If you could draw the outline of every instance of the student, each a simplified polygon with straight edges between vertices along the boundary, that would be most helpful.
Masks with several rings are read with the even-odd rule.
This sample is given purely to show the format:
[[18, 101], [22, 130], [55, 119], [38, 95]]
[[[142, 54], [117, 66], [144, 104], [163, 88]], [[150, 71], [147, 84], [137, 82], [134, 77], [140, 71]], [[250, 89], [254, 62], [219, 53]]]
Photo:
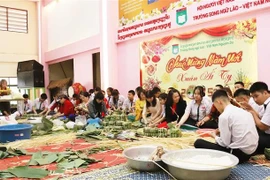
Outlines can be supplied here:
[[81, 103], [80, 95], [78, 94], [73, 94], [71, 101], [74, 106], [75, 107]]
[[80, 98], [82, 102], [83, 103], [80, 103], [76, 108], [75, 106], [75, 110], [76, 114], [85, 115], [89, 113], [88, 108], [89, 107], [87, 107], [90, 102], [90, 96], [88, 92], [83, 92], [80, 94]]
[[257, 112], [247, 103], [243, 103], [240, 105], [242, 105], [252, 114], [259, 133], [259, 143], [257, 151], [257, 153], [263, 153], [265, 148], [270, 148], [270, 104], [269, 106], [270, 100], [270, 92], [266, 83], [262, 82], [255, 82], [250, 88], [250, 92], [255, 102], [259, 105], [263, 105], [264, 107], [264, 112], [261, 119], [259, 117]]
[[29, 98], [28, 94], [23, 94], [24, 102], [23, 106], [21, 110], [22, 111], [18, 110], [14, 113], [16, 117], [17, 116], [21, 116], [25, 114], [33, 112], [32, 111], [32, 103], [29, 99]]
[[165, 120], [166, 113], [165, 112], [165, 105], [167, 100], [167, 96], [169, 96], [165, 93], [161, 93], [159, 96], [159, 100], [162, 110], [160, 116], [159, 116], [148, 125], [150, 127], [166, 128], [168, 127], [167, 124], [167, 122], [163, 120]]
[[74, 116], [75, 112], [74, 114], [74, 106], [67, 96], [65, 95], [61, 95], [58, 97], [59, 101], [59, 107], [58, 111], [54, 116], [53, 114], [53, 118], [56, 118], [64, 116], [69, 117]]
[[[0, 96], [10, 95], [11, 91], [10, 90], [7, 86], [7, 81], [4, 79], [3, 78], [0, 82]], [[0, 102], [0, 109], [3, 114], [3, 115], [8, 116], [10, 115], [10, 102]]]
[[99, 92], [95, 95], [94, 100], [90, 101], [90, 103], [88, 103], [88, 105], [89, 117], [93, 119], [98, 118], [102, 119], [107, 113], [107, 111], [105, 103], [103, 102], [104, 100], [104, 96], [102, 92]]
[[[147, 91], [146, 94], [146, 103], [143, 110], [142, 117], [143, 117], [142, 121], [144, 124], [148, 124], [153, 122], [157, 117], [159, 117], [162, 111], [162, 108], [160, 104], [159, 99], [155, 97], [155, 95], [153, 91]], [[151, 115], [147, 117], [148, 114], [150, 114]]]
[[205, 140], [201, 139], [196, 140], [194, 144], [195, 148], [202, 148], [211, 149], [228, 152], [238, 157], [240, 163], [248, 161], [251, 156], [255, 151], [258, 145], [258, 135], [252, 115], [248, 112], [242, 109], [232, 105], [229, 98], [227, 94], [224, 90], [218, 90], [212, 95], [212, 100], [215, 106], [221, 114], [219, 117], [219, 122], [218, 126], [219, 128], [219, 132], [217, 131], [211, 134], [215, 139], [216, 143], [209, 142]]
[[264, 108], [261, 104], [260, 106], [256, 103], [252, 97], [250, 97], [250, 93], [249, 90], [248, 90], [241, 88], [239, 89], [237, 89], [234, 94], [234, 97], [237, 102], [241, 104], [241, 103], [245, 103], [244, 102], [249, 104], [258, 114], [260, 118], [261, 118], [264, 112]]
[[142, 116], [142, 112], [144, 107], [146, 103], [146, 94], [145, 90], [138, 90], [140, 91], [136, 94], [138, 94], [138, 98], [135, 102], [135, 113], [136, 115], [135, 120], [141, 120]]
[[96, 94], [103, 91], [101, 89], [100, 87], [96, 87], [94, 90], [94, 93], [91, 94], [90, 99], [91, 100], [93, 100]]
[[23, 94], [24, 102], [23, 110], [23, 114], [26, 114], [31, 112], [32, 110], [32, 103], [30, 99], [29, 101], [29, 95], [27, 94]]
[[[209, 129], [210, 128], [215, 128], [213, 129], [217, 128], [218, 124], [218, 118], [220, 114], [220, 113], [214, 105], [213, 103], [209, 114], [200, 121], [197, 125], [199, 127], [203, 127], [205, 123], [208, 123], [209, 121], [213, 121], [207, 125]], [[240, 104], [235, 101], [231, 96], [232, 96], [232, 92], [231, 92], [230, 88], [225, 87], [225, 88], [221, 89], [224, 90], [226, 92], [230, 100], [231, 104], [237, 107], [241, 107]]]
[[[205, 96], [202, 86], [195, 86], [193, 94], [194, 98], [195, 99], [190, 102], [185, 110], [185, 114], [182, 117], [180, 121], [177, 125], [177, 127], [181, 127], [184, 123], [195, 126], [196, 125], [205, 117], [209, 114], [211, 109], [212, 103], [211, 103], [203, 97]], [[212, 127], [212, 121], [210, 121], [205, 124], [201, 127], [208, 128]], [[210, 124], [209, 126], [207, 125]]]
[[134, 95], [135, 97], [135, 91], [133, 90], [129, 90], [128, 92], [128, 96], [125, 100], [123, 104], [122, 109], [126, 111], [128, 115], [128, 113], [133, 113], [135, 109], [135, 100], [136, 102]]
[[225, 88], [220, 84], [217, 84], [216, 86], [215, 84], [214, 93], [217, 89], [218, 90]]
[[180, 119], [181, 119], [185, 112], [186, 107], [187, 105], [185, 100], [183, 100], [182, 96], [181, 96], [179, 91], [175, 89], [173, 89], [169, 92], [165, 107], [165, 112], [166, 116], [165, 118], [167, 123], [175, 122], [178, 123]]
[[35, 114], [41, 114], [39, 115], [45, 114], [48, 110], [48, 104], [47, 95], [44, 93], [43, 93], [39, 96], [41, 97], [34, 100], [32, 109]]
[[244, 88], [244, 83], [240, 81], [238, 81], [234, 83], [234, 87], [235, 91], [238, 89]]
[[161, 89], [159, 87], [155, 86], [152, 90], [152, 91], [157, 99], [158, 97], [159, 99], [159, 95], [161, 94]]
[[112, 92], [112, 97], [109, 103], [112, 110], [114, 110], [121, 109], [125, 100], [124, 96], [120, 95], [118, 90], [116, 89], [115, 88]]
[[170, 91], [176, 88], [172, 87], [169, 87], [167, 90], [167, 94], [169, 94]]
[[112, 93], [113, 89], [112, 87], [108, 87], [106, 91], [107, 93], [107, 95], [108, 105], [112, 97]]

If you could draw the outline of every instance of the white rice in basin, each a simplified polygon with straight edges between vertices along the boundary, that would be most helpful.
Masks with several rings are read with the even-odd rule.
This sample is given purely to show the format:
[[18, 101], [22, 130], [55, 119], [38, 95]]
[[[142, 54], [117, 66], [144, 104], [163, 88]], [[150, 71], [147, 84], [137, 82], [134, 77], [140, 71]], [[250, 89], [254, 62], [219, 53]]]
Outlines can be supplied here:
[[178, 167], [191, 169], [202, 170], [212, 170], [229, 167], [232, 166], [233, 163], [229, 156], [215, 157], [213, 157], [209, 155], [196, 155], [196, 156], [184, 158], [174, 158], [171, 162], [173, 165]]

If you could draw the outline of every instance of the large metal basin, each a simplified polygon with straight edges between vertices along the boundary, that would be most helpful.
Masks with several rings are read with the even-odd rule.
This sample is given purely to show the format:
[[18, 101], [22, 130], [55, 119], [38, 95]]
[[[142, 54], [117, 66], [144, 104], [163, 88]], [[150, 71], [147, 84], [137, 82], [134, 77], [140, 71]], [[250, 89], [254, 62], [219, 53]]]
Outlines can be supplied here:
[[[239, 161], [237, 157], [231, 154], [225, 152], [213, 150], [203, 149], [183, 149], [185, 150], [180, 150], [169, 152], [165, 154], [162, 156], [162, 160], [167, 166], [170, 173], [176, 178], [180, 180], [182, 179], [185, 180], [223, 180], [227, 178], [230, 174], [231, 170], [231, 168], [237, 165]], [[174, 164], [175, 160], [177, 160], [181, 161], [182, 158], [184, 163], [186, 158], [191, 157], [197, 156], [198, 155], [208, 155], [215, 158], [218, 158], [226, 156], [230, 158], [231, 164], [229, 165], [224, 166], [222, 165], [218, 165], [217, 161], [217, 166], [211, 167], [208, 166], [206, 161], [206, 164], [199, 164], [200, 167], [194, 167], [198, 165], [196, 163], [196, 165], [192, 167], [190, 166], [188, 167], [183, 164]]]
[[[159, 167], [150, 160], [147, 159], [151, 156], [151, 155], [157, 148], [157, 146], [153, 145], [149, 145], [145, 146], [141, 146], [131, 147], [123, 151], [123, 155], [127, 160], [127, 165], [133, 169], [140, 171], [156, 171], [161, 170]], [[162, 166], [165, 164], [160, 160], [155, 162]]]

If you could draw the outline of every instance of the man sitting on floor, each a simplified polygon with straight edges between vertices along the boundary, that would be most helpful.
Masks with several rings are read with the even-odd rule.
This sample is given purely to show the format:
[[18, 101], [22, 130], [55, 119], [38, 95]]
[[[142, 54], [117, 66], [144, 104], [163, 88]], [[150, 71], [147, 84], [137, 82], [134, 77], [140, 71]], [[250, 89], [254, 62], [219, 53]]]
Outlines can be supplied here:
[[214, 104], [217, 109], [221, 114], [219, 117], [219, 123], [218, 125], [219, 129], [219, 133], [217, 131], [211, 135], [216, 139], [216, 143], [212, 143], [201, 139], [199, 139], [193, 144], [197, 148], [202, 148], [218, 150], [227, 152], [231, 153], [239, 158], [239, 162], [242, 163], [249, 160], [252, 154], [255, 152], [258, 145], [258, 139], [259, 139], [255, 124], [252, 115], [248, 112], [242, 109], [232, 105], [226, 91], [222, 90], [218, 90], [212, 95], [212, 100]]
[[255, 123], [258, 129], [259, 135], [259, 144], [258, 146], [257, 153], [263, 153], [265, 148], [270, 148], [270, 104], [269, 106], [270, 100], [270, 92], [268, 89], [268, 85], [263, 82], [255, 82], [250, 88], [250, 92], [255, 102], [259, 105], [263, 105], [264, 107], [264, 112], [260, 120], [257, 111], [247, 104], [243, 104], [244, 107], [253, 115]]

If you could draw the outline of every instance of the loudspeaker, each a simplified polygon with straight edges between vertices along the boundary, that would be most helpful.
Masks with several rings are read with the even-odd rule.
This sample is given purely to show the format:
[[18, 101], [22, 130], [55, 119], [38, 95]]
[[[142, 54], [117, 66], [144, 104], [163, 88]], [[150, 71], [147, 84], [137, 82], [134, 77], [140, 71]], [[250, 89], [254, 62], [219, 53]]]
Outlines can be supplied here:
[[24, 72], [17, 72], [18, 83], [18, 87], [21, 88], [38, 87], [43, 87], [45, 86], [44, 81], [44, 71], [28, 71]]
[[43, 65], [34, 60], [28, 60], [30, 61], [26, 61], [18, 62], [17, 72], [34, 71], [32, 70], [39, 71], [43, 71]]

